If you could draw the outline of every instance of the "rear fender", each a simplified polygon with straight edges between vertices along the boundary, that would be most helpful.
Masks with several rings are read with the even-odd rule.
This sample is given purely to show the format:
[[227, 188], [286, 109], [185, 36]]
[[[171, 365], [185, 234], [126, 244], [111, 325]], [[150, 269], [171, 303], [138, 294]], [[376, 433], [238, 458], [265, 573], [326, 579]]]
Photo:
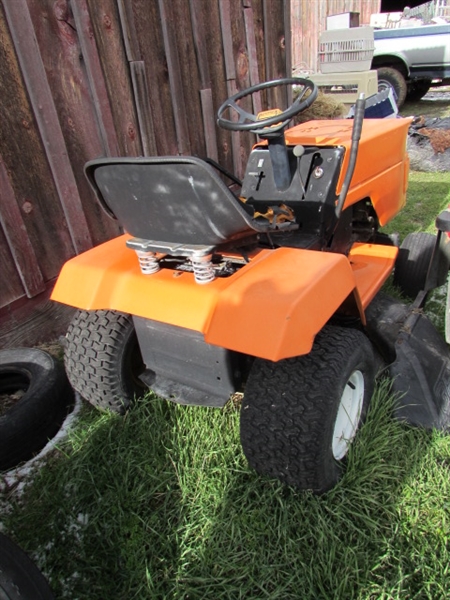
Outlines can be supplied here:
[[253, 265], [251, 269], [239, 272], [240, 276], [220, 294], [205, 335], [206, 342], [275, 361], [307, 353], [311, 350], [315, 336], [348, 298], [353, 296], [363, 318], [352, 270], [346, 257], [340, 254], [285, 248], [279, 248]]
[[345, 255], [290, 248], [259, 251], [250, 262], [229, 278], [217, 278], [207, 285], [197, 285], [192, 273], [162, 269], [157, 273], [145, 276], [141, 274], [135, 253], [125, 246], [126, 236], [121, 236], [72, 259], [65, 264], [52, 294], [52, 299], [85, 310], [111, 309], [202, 333], [206, 342], [232, 350], [274, 361], [308, 353], [316, 335], [344, 302], [353, 297], [362, 319], [364, 318], [355, 284], [355, 276]]

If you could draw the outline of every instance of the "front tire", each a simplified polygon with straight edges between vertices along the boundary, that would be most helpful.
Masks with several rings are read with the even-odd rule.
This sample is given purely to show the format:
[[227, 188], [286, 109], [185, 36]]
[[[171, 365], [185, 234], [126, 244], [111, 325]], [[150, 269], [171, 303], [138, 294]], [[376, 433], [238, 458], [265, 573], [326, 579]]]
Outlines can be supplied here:
[[404, 77], [401, 72], [394, 68], [390, 67], [381, 67], [377, 69], [378, 75], [378, 91], [382, 91], [389, 88], [393, 90], [398, 108], [399, 108], [404, 104], [407, 93], [407, 85]]
[[75, 315], [66, 334], [65, 366], [68, 377], [74, 389], [86, 400], [98, 408], [123, 414], [136, 397], [142, 396], [147, 388], [138, 377], [145, 370], [132, 318], [130, 315], [108, 310], [88, 311], [79, 310]]
[[241, 440], [244, 452], [251, 467], [261, 474], [276, 478], [286, 484], [320, 493], [325, 492], [336, 484], [342, 473], [343, 460], [361, 422], [365, 417], [374, 386], [375, 366], [371, 344], [364, 334], [356, 330], [327, 325], [317, 336], [312, 351], [307, 355], [283, 360], [275, 363], [257, 358], [252, 367], [247, 384], [241, 411]]

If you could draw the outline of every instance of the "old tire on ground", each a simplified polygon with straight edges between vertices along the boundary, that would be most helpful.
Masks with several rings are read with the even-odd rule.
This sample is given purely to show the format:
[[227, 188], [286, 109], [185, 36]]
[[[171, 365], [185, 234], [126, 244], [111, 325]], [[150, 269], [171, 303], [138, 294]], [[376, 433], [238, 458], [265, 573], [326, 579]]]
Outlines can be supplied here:
[[336, 484], [342, 472], [342, 462], [359, 425], [365, 416], [373, 390], [375, 374], [375, 365], [371, 344], [364, 334], [357, 330], [327, 325], [316, 337], [312, 351], [307, 355], [275, 362], [256, 358], [246, 386], [241, 412], [241, 440], [244, 452], [251, 467], [261, 474], [276, 478], [286, 484], [320, 493], [325, 492]]
[[[0, 470], [6, 470], [15, 467], [19, 463], [29, 459], [43, 448], [49, 440], [57, 433], [74, 402], [74, 395], [66, 376], [63, 365], [48, 353], [36, 348], [17, 348], [0, 350], [0, 393], [1, 397], [0, 436]], [[22, 396], [10, 405], [10, 399], [13, 395]]]
[[400, 247], [394, 270], [394, 282], [401, 290], [405, 295], [411, 298], [415, 298], [420, 291], [424, 289], [427, 274], [435, 244], [436, 238], [433, 234], [422, 232], [411, 233], [406, 236]]
[[75, 315], [66, 334], [67, 344], [65, 352], [65, 365], [70, 382], [83, 398], [98, 408], [123, 414], [135, 397], [142, 396], [147, 387], [138, 379], [144, 368], [133, 321], [130, 315], [108, 310], [90, 311], [79, 310]]
[[395, 92], [396, 103], [399, 109], [404, 104], [407, 93], [407, 85], [405, 79], [400, 71], [392, 67], [381, 67], [377, 69], [378, 75], [378, 90], [381, 91], [390, 88]]
[[431, 86], [431, 80], [425, 79], [421, 80], [417, 80], [408, 87], [406, 98], [409, 101], [417, 101], [427, 94]]
[[22, 550], [6, 536], [0, 533], [0, 598], [6, 600], [53, 600], [54, 596], [46, 580], [37, 567], [24, 551]]

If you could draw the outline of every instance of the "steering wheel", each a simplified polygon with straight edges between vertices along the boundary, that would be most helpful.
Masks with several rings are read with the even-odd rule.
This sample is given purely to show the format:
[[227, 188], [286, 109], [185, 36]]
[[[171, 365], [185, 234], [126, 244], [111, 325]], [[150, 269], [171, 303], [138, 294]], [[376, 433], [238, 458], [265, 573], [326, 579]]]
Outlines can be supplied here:
[[[289, 121], [295, 116], [309, 107], [315, 100], [319, 90], [312, 80], [300, 78], [283, 78], [258, 84], [245, 89], [239, 92], [226, 100], [220, 107], [218, 111], [218, 125], [225, 129], [236, 131], [250, 131], [261, 136], [278, 132], [285, 128]], [[298, 96], [288, 108], [280, 113], [270, 117], [259, 120], [257, 115], [248, 112], [239, 105], [238, 101], [246, 97], [267, 89], [283, 86], [295, 86], [300, 86], [300, 91]], [[234, 121], [223, 116], [228, 109], [236, 112], [238, 116], [238, 120]], [[310, 91], [309, 96], [305, 97], [308, 90]]]

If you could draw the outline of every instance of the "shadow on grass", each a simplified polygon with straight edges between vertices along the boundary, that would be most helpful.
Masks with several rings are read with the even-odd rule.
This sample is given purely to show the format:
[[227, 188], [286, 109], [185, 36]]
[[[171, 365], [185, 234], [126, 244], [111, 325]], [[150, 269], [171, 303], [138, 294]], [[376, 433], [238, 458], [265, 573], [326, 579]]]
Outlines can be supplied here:
[[374, 398], [369, 418], [350, 454], [347, 472], [337, 487], [322, 497], [299, 492], [250, 472], [240, 449], [238, 427], [239, 409], [230, 403], [223, 411], [173, 405], [157, 399], [145, 399], [123, 418], [87, 410], [67, 449], [41, 471], [22, 501], [5, 520], [6, 527], [33, 556], [48, 576], [58, 598], [121, 599], [255, 599], [445, 598], [450, 592], [446, 577], [448, 558], [445, 540], [448, 532], [439, 499], [450, 492], [448, 480], [449, 446], [442, 436], [406, 428], [390, 419], [392, 402], [383, 386]]

